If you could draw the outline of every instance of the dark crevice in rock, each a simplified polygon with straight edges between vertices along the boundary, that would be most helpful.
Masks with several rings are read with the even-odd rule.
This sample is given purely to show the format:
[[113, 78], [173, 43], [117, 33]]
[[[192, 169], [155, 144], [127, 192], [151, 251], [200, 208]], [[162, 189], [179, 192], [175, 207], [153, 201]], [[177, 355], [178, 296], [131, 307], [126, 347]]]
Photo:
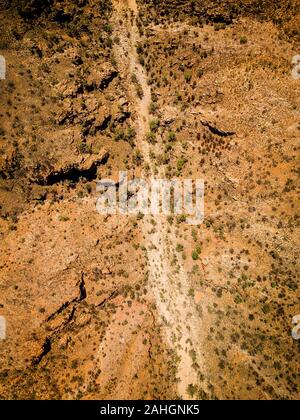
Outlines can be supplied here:
[[118, 72], [117, 71], [113, 71], [103, 79], [100, 84], [100, 90], [106, 89], [113, 80], [118, 76]]
[[149, 359], [152, 363], [152, 343], [150, 338], [149, 339], [148, 355]]
[[33, 365], [35, 366], [39, 365], [45, 356], [51, 351], [52, 347], [51, 339], [48, 337], [47, 337], [43, 345], [41, 354], [34, 359], [33, 361]]
[[95, 82], [91, 83], [86, 86], [86, 90], [87, 92], [91, 92], [97, 90], [103, 90], [107, 88], [114, 79], [118, 76], [118, 72], [114, 70], [110, 72], [105, 76], [103, 78], [100, 82]]
[[78, 297], [77, 302], [80, 302], [84, 300], [85, 298], [86, 300], [87, 294], [85, 286], [84, 275], [83, 273], [81, 279], [81, 280], [79, 284], [79, 292], [80, 290], [79, 299]]
[[80, 281], [78, 285], [79, 289], [79, 294], [77, 297], [70, 301], [65, 302], [59, 309], [49, 316], [46, 320], [46, 322], [52, 321], [55, 318], [71, 305], [77, 303], [79, 303], [87, 298], [87, 294], [85, 286], [84, 275], [83, 273]]
[[118, 296], [118, 292], [116, 291], [114, 291], [108, 298], [104, 299], [101, 303], [97, 305], [97, 308], [101, 308], [105, 306], [107, 302]]
[[45, 180], [41, 180], [37, 182], [40, 185], [46, 186], [50, 186], [61, 182], [70, 181], [75, 183], [79, 183], [80, 178], [83, 178], [89, 181], [96, 179], [97, 175], [97, 165], [88, 170], [81, 170], [74, 167], [71, 168], [66, 171], [62, 170], [58, 172], [54, 172], [49, 175]]
[[87, 295], [84, 278], [84, 273], [82, 273], [81, 279], [78, 285], [79, 289], [79, 295], [71, 301], [66, 302], [56, 311], [47, 318], [45, 322], [50, 322], [67, 309], [70, 305], [74, 305], [67, 319], [57, 328], [55, 330], [51, 336], [46, 338], [44, 344], [43, 344], [41, 353], [37, 357], [33, 359], [32, 364], [35, 367], [39, 365], [47, 354], [51, 351], [52, 347], [53, 339], [54, 341], [56, 335], [62, 332], [69, 324], [73, 319], [77, 308], [77, 304], [81, 302], [86, 299]]
[[228, 16], [218, 15], [214, 17], [213, 16], [212, 21], [215, 23], [222, 23], [227, 25], [232, 24], [233, 20], [233, 16]]
[[112, 119], [112, 116], [110, 115], [106, 117], [105, 117], [103, 121], [100, 125], [96, 126], [95, 129], [97, 131], [103, 131], [107, 129]]
[[77, 300], [75, 298], [74, 300], [65, 302], [59, 309], [49, 316], [46, 320], [46, 322], [48, 322], [52, 320], [60, 314], [72, 304]]
[[82, 132], [83, 136], [94, 135], [99, 131], [105, 131], [109, 126], [112, 120], [112, 116], [110, 115], [108, 115], [108, 116], [104, 118], [102, 122], [99, 124], [95, 124], [94, 119], [87, 121], [83, 124]]
[[223, 137], [230, 137], [236, 134], [234, 133], [236, 132], [228, 132], [221, 130], [220, 130], [216, 127], [210, 124], [209, 122], [205, 121], [201, 121], [202, 125], [207, 128], [208, 128], [211, 133], [218, 136]]
[[100, 164], [102, 165], [107, 163], [109, 156], [110, 155], [106, 154], [101, 161], [97, 160], [91, 164], [90, 168], [86, 169], [80, 168], [75, 165], [67, 168], [64, 168], [59, 171], [55, 171], [50, 173], [46, 178], [42, 179], [38, 179], [36, 183], [42, 186], [51, 186], [62, 182], [69, 181], [73, 183], [78, 183], [82, 178], [90, 182], [97, 178], [97, 169]]
[[[42, 351], [40, 355], [33, 359], [32, 364], [32, 365], [36, 367], [37, 366], [41, 363], [44, 358], [44, 357], [48, 355], [52, 349], [52, 344], [54, 340], [56, 335], [63, 332], [64, 330], [70, 323], [73, 319], [76, 311], [77, 306], [75, 305], [74, 305], [69, 316], [68, 317], [58, 328], [56, 328], [51, 336], [46, 338], [42, 348]], [[52, 320], [57, 315], [60, 313], [72, 303], [74, 303], [74, 301], [73, 301], [68, 304], [64, 305], [50, 317], [46, 320], [48, 321]]]
[[117, 120], [119, 123], [123, 123], [124, 122], [131, 117], [131, 112], [127, 111], [129, 112], [123, 112], [119, 117]]
[[53, 20], [54, 21], [58, 23], [62, 23], [62, 24], [71, 22], [73, 19], [72, 15], [71, 13], [67, 13], [62, 10], [58, 10], [54, 13]]

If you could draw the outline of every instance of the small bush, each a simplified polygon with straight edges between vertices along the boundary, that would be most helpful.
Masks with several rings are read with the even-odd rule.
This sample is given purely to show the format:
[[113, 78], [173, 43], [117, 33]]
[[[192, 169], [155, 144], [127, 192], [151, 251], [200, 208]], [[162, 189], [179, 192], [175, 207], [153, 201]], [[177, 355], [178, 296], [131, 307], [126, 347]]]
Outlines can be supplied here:
[[191, 81], [192, 77], [192, 76], [191, 72], [187, 71], [184, 73], [185, 82], [186, 81], [188, 83]]
[[150, 131], [153, 132], [157, 132], [159, 128], [160, 122], [159, 124], [159, 120], [155, 119], [156, 120], [151, 120], [150, 123]]
[[199, 259], [199, 255], [195, 249], [192, 253], [192, 259], [195, 261]]
[[176, 249], [177, 252], [181, 252], [185, 249], [184, 248], [182, 244], [177, 244]]
[[172, 142], [176, 141], [176, 134], [173, 132], [169, 132], [168, 137], [169, 141]]
[[156, 142], [156, 138], [154, 133], [152, 132], [151, 132], [147, 134], [146, 138], [149, 143], [154, 144]]

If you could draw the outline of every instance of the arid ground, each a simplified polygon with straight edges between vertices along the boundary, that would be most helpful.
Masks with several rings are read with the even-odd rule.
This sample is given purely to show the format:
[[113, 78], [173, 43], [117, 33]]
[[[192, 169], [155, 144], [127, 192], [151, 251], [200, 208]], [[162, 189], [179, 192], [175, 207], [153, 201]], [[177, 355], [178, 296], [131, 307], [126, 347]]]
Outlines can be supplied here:
[[[6, 59], [6, 76], [0, 82], [0, 316], [7, 329], [0, 334], [0, 400], [9, 399], [237, 399], [300, 399], [300, 341], [292, 337], [293, 318], [300, 314], [299, 268], [300, 234], [300, 81], [291, 60], [300, 53], [300, 0], [80, 0], [0, 0], [0, 55]], [[96, 208], [98, 179], [112, 179], [119, 186], [119, 171], [127, 171], [128, 179], [202, 179], [205, 183], [205, 222], [191, 226], [186, 214], [99, 214]]]

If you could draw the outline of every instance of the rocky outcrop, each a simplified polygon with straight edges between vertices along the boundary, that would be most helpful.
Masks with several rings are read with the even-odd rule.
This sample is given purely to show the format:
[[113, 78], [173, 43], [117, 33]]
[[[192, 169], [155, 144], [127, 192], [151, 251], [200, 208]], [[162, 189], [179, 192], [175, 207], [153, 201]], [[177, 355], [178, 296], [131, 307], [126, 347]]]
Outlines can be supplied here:
[[90, 74], [87, 76], [86, 87], [88, 91], [98, 90], [102, 90], [107, 88], [112, 81], [118, 76], [118, 72], [114, 69], [110, 68], [103, 69], [97, 68], [95, 68], [90, 70]]
[[62, 168], [56, 169], [58, 170], [53, 170], [48, 174], [37, 179], [36, 182], [40, 185], [52, 185], [57, 184], [61, 182], [67, 181], [78, 182], [82, 178], [91, 181], [97, 178], [97, 170], [98, 166], [106, 163], [109, 157], [109, 151], [103, 150], [98, 154], [93, 154], [82, 157], [78, 157], [77, 163], [76, 161]]

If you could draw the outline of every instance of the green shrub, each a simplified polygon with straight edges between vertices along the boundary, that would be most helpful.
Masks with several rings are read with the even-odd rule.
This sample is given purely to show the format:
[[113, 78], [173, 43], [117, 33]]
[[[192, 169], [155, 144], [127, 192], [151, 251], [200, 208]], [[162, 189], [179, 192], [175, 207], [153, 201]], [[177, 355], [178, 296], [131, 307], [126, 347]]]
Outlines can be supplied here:
[[182, 223], [186, 222], [186, 215], [181, 215], [177, 216], [177, 223]]
[[188, 83], [191, 81], [192, 77], [192, 75], [190, 71], [186, 71], [184, 74], [185, 81]]
[[155, 102], [151, 102], [149, 112], [150, 110], [150, 113], [154, 114], [158, 108], [158, 106]]
[[149, 143], [154, 144], [156, 141], [156, 137], [154, 133], [153, 132], [149, 132], [146, 137], [146, 138]]
[[197, 392], [197, 387], [195, 385], [191, 384], [190, 384], [187, 389], [187, 392], [190, 397], [193, 398]]
[[197, 75], [200, 79], [204, 74], [204, 70], [202, 69], [198, 69], [197, 74]]
[[169, 132], [168, 137], [169, 141], [172, 142], [176, 141], [176, 134], [173, 132]]
[[140, 165], [142, 163], [143, 157], [143, 156], [140, 150], [136, 150], [135, 152], [134, 159], [137, 165]]
[[181, 252], [185, 249], [184, 248], [182, 244], [177, 244], [176, 249], [177, 252]]
[[177, 162], [177, 167], [178, 171], [182, 171], [183, 168], [187, 161], [186, 158], [179, 158]]
[[199, 259], [199, 255], [197, 251], [195, 249], [192, 253], [192, 259], [195, 261]]
[[199, 244], [192, 253], [192, 256], [193, 260], [196, 260], [194, 261], [198, 260], [200, 255], [202, 251], [202, 248]]
[[160, 124], [159, 120], [155, 119], [153, 120], [151, 120], [149, 125], [150, 127], [150, 131], [153, 132], [157, 132], [159, 128]]

